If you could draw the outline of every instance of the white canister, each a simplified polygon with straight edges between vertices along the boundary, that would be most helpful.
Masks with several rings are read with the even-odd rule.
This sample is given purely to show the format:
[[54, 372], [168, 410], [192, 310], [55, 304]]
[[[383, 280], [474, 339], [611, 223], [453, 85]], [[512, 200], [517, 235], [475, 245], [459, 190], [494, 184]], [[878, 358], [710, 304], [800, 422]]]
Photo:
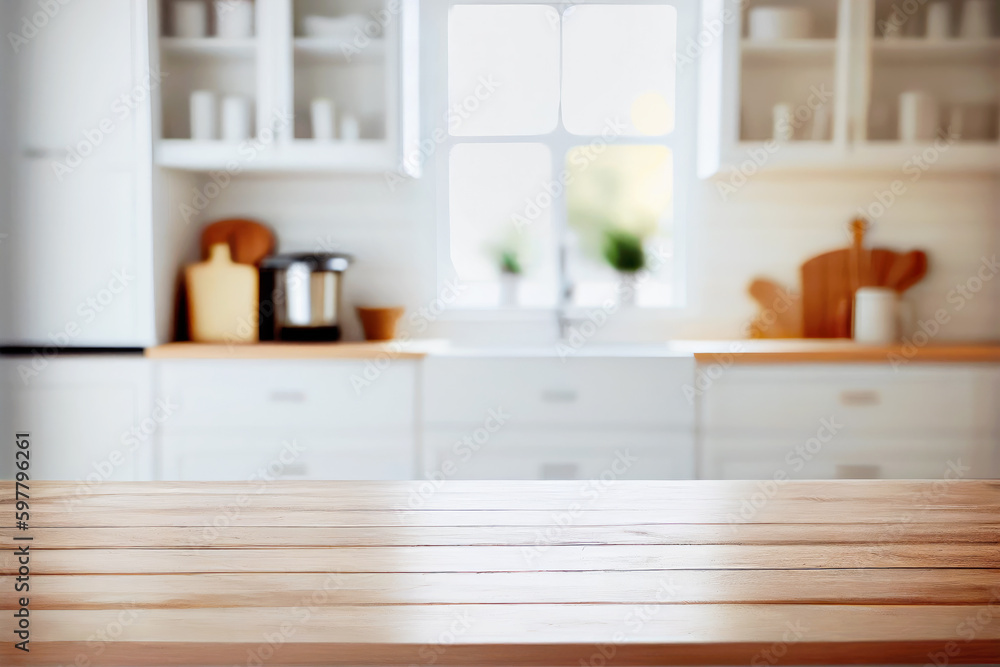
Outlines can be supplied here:
[[897, 342], [899, 335], [899, 298], [897, 292], [891, 288], [863, 287], [857, 290], [855, 294], [853, 325], [853, 337], [856, 342], [874, 344], [891, 344]]
[[191, 139], [205, 141], [215, 140], [217, 136], [217, 119], [216, 96], [212, 91], [199, 90], [191, 93], [190, 102], [190, 115]]
[[313, 139], [320, 141], [329, 141], [335, 139], [334, 124], [335, 109], [333, 102], [326, 98], [318, 98], [311, 101], [310, 108], [311, 122]]
[[173, 36], [184, 38], [205, 38], [208, 33], [208, 23], [207, 6], [204, 0], [176, 0], [171, 4]]
[[927, 141], [933, 140], [937, 134], [939, 122], [939, 112], [937, 102], [933, 96], [921, 91], [908, 91], [901, 94], [899, 100], [899, 139], [904, 142]]
[[342, 115], [340, 126], [340, 136], [343, 141], [357, 141], [360, 137], [360, 126], [358, 120], [355, 116], [348, 114]]
[[777, 142], [785, 142], [790, 141], [794, 138], [793, 117], [793, 111], [791, 105], [781, 103], [774, 106], [772, 110], [772, 138]]
[[231, 95], [223, 97], [222, 104], [222, 129], [221, 134], [224, 141], [238, 143], [250, 138], [251, 132], [251, 102], [249, 98], [241, 96]]
[[970, 39], [974, 40], [987, 39], [991, 38], [991, 28], [992, 24], [991, 5], [994, 0], [965, 0], [962, 10], [959, 34], [962, 39]]
[[254, 31], [254, 3], [250, 0], [215, 0], [216, 33], [218, 37], [229, 39], [244, 39], [253, 37]]
[[929, 39], [946, 39], [951, 37], [951, 10], [950, 3], [946, 2], [934, 2], [927, 7], [925, 36]]
[[754, 41], [773, 41], [791, 39], [806, 39], [811, 37], [812, 25], [812, 15], [806, 7], [762, 6], [753, 8], [749, 12], [749, 38]]

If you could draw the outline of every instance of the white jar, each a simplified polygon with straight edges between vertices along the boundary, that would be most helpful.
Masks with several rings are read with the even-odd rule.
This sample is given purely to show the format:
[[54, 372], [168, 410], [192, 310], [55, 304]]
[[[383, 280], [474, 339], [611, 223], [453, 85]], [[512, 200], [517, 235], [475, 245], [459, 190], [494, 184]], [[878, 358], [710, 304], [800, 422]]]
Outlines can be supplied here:
[[173, 36], [183, 38], [205, 38], [208, 33], [208, 25], [207, 6], [204, 0], [176, 0], [171, 4]]
[[951, 8], [949, 2], [934, 2], [927, 7], [925, 36], [929, 39], [946, 39], [951, 37]]
[[333, 140], [335, 135], [334, 126], [335, 110], [333, 102], [326, 98], [317, 98], [312, 100], [310, 107], [312, 134], [313, 139], [319, 141], [329, 141]]
[[856, 342], [887, 345], [897, 342], [899, 335], [899, 297], [897, 292], [891, 288], [863, 287], [857, 290], [855, 294], [853, 325], [853, 337]]
[[921, 91], [908, 91], [901, 94], [899, 100], [899, 139], [904, 142], [930, 141], [936, 138], [939, 124], [939, 113], [937, 101], [933, 96]]
[[806, 7], [765, 6], [752, 8], [749, 12], [749, 39], [756, 41], [772, 41], [792, 39], [806, 39], [811, 37], [812, 23], [812, 15]]
[[962, 39], [979, 40], [989, 39], [991, 35], [991, 27], [992, 23], [991, 8], [994, 0], [966, 0], [963, 4], [959, 34]]
[[772, 137], [774, 141], [781, 143], [791, 141], [794, 137], [794, 130], [793, 123], [794, 117], [791, 105], [782, 103], [774, 106], [772, 110]]
[[254, 31], [254, 3], [250, 0], [215, 0], [216, 34], [219, 38], [230, 39], [244, 39], [253, 37]]
[[349, 142], [358, 141], [360, 138], [360, 125], [358, 120], [355, 116], [348, 114], [342, 115], [340, 126], [340, 136], [341, 140]]
[[215, 140], [217, 136], [217, 115], [216, 94], [211, 91], [199, 90], [191, 93], [190, 102], [190, 123], [192, 140], [205, 141]]
[[249, 98], [241, 96], [232, 95], [223, 97], [222, 106], [222, 140], [232, 143], [239, 143], [251, 137], [251, 102]]

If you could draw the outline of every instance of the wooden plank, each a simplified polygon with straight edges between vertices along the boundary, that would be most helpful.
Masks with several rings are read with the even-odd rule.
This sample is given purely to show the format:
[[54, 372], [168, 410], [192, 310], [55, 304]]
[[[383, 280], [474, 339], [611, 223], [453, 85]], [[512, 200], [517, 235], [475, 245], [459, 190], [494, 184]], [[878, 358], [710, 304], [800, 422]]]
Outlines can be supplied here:
[[[690, 570], [634, 572], [629, 571], [481, 573], [383, 573], [277, 574], [107, 575], [33, 576], [31, 582], [31, 606], [33, 610], [72, 609], [194, 608], [332, 606], [356, 604], [359, 599], [382, 605], [446, 604], [473, 604], [488, 600], [490, 604], [660, 604], [671, 602], [690, 604], [809, 604], [982, 605], [991, 603], [1000, 591], [1000, 569], [980, 570], [891, 569], [887, 570], [850, 569], [846, 570]], [[0, 609], [16, 609], [13, 577], [0, 577]]]
[[[612, 525], [620, 526], [678, 524], [781, 523], [785, 524], [850, 523], [888, 526], [893, 530], [905, 531], [910, 525], [925, 523], [951, 523], [969, 525], [996, 524], [997, 512], [987, 508], [965, 509], [960, 508], [912, 510], [899, 509], [860, 511], [850, 505], [837, 512], [826, 512], [815, 506], [783, 507], [777, 504], [769, 504], [754, 513], [738, 514], [735, 507], [714, 509], [701, 507], [696, 509], [561, 511], [551, 510], [495, 511], [297, 510], [291, 506], [285, 509], [258, 509], [234, 505], [186, 510], [155, 509], [43, 511], [32, 511], [32, 527], [111, 527], [202, 526], [278, 527], [283, 526], [316, 527], [358, 526], [379, 527], [404, 526], [485, 526], [503, 527], [512, 525], [545, 527], [557, 532], [565, 525], [593, 526]], [[13, 516], [1, 506], [0, 516]]]
[[[47, 481], [33, 486], [32, 495], [35, 500], [77, 497], [81, 500], [101, 496], [133, 500], [147, 496], [235, 495], [272, 495], [298, 498], [320, 496], [335, 501], [363, 498], [368, 502], [408, 503], [413, 493], [437, 496], [469, 496], [487, 499], [528, 494], [533, 498], [577, 498], [593, 485], [588, 480], [547, 481], [449, 480], [443, 483], [423, 481], [261, 481], [256, 482], [118, 482], [93, 484], [63, 481]], [[943, 479], [939, 480], [845, 480], [787, 481], [777, 486], [782, 496], [821, 502], [832, 499], [863, 501], [878, 499], [896, 500], [905, 496], [912, 500], [946, 497], [973, 502], [995, 500], [1000, 493], [1000, 480]], [[600, 487], [601, 496], [641, 502], [665, 500], [735, 499], [765, 491], [768, 482], [754, 481], [690, 480], [631, 480], [614, 482]], [[14, 482], [0, 480], [0, 502], [8, 502], [13, 496]]]
[[[769, 524], [736, 523], [730, 524], [567, 525], [546, 533], [540, 526], [511, 525], [499, 530], [493, 526], [441, 526], [435, 525], [303, 527], [286, 526], [260, 527], [227, 526], [206, 528], [193, 526], [32, 528], [33, 547], [39, 549], [100, 548], [270, 548], [360, 546], [529, 546], [541, 541], [552, 545], [649, 544], [900, 544], [905, 543], [1000, 544], [1000, 524], [914, 523], [903, 525], [894, 530], [880, 524]], [[8, 541], [21, 532], [13, 528], [0, 528], [0, 541]]]
[[762, 648], [787, 639], [788, 626], [798, 626], [809, 641], [847, 642], [859, 647], [868, 642], [964, 641], [962, 624], [976, 623], [977, 614], [987, 620], [978, 624], [974, 638], [1000, 646], [1000, 614], [986, 605], [951, 606], [715, 604], [711, 605], [662, 604], [650, 610], [642, 622], [633, 624], [638, 608], [626, 605], [478, 605], [352, 606], [279, 608], [137, 609], [125, 623], [120, 610], [42, 610], [34, 616], [33, 642], [86, 642], [95, 632], [116, 624], [121, 626], [120, 642], [163, 642], [244, 643], [258, 646], [266, 635], [279, 631], [283, 624], [294, 629], [295, 643], [437, 645], [451, 627], [451, 645], [487, 645], [500, 654], [508, 644], [555, 644], [580, 647], [587, 656], [599, 643], [613, 643], [616, 633], [624, 637], [619, 643], [651, 643], [668, 645], [697, 637], [696, 643], [758, 643]]
[[[977, 545], [918, 544], [896, 545], [643, 545], [551, 546], [543, 545], [524, 547], [481, 547], [459, 546], [431, 547], [345, 547], [278, 550], [270, 549], [134, 549], [32, 550], [32, 572], [39, 574], [147, 574], [233, 572], [487, 572], [716, 569], [895, 568], [996, 568], [997, 551]], [[11, 574], [17, 570], [13, 551], [0, 552], [0, 574]]]
[[[458, 667], [569, 667], [605, 664], [626, 667], [757, 665], [905, 664], [926, 665], [930, 655], [949, 660], [947, 664], [1000, 664], [997, 641], [972, 639], [967, 642], [943, 642], [935, 639], [886, 642], [823, 641], [801, 640], [795, 643], [754, 641], [707, 644], [690, 639], [663, 644], [633, 642], [620, 644], [596, 643], [587, 646], [533, 643], [509, 643], [496, 650], [493, 645], [395, 644], [268, 643], [265, 639], [255, 644], [188, 642], [96, 642], [83, 646], [78, 642], [33, 643], [30, 655], [13, 649], [10, 644], [0, 644], [0, 658], [12, 666], [29, 665], [36, 667], [70, 665], [83, 656], [95, 667], [187, 667], [193, 664], [224, 667], [235, 665], [279, 664], [290, 667], [319, 667], [368, 665], [440, 665]], [[942, 654], [946, 647], [958, 652], [953, 656]]]

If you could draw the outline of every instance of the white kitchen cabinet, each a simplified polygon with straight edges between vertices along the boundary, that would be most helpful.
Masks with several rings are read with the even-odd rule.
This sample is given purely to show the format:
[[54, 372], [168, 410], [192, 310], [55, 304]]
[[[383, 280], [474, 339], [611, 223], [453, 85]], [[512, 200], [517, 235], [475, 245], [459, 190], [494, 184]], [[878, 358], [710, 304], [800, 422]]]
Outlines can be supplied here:
[[177, 406], [159, 435], [161, 448], [160, 478], [175, 480], [246, 480], [253, 473], [273, 463], [275, 478], [306, 479], [412, 479], [416, 466], [416, 362], [401, 359], [380, 370], [367, 360], [156, 360], [156, 395]]
[[412, 478], [414, 466], [412, 432], [398, 429], [395, 434], [366, 432], [354, 434], [314, 432], [292, 429], [271, 429], [255, 433], [237, 433], [231, 436], [203, 435], [166, 435], [161, 445], [164, 452], [162, 478], [167, 480], [208, 481], [332, 480], [403, 480]]
[[[157, 95], [162, 121], [157, 133], [155, 160], [161, 166], [193, 171], [227, 170], [230, 174], [246, 171], [321, 171], [382, 174], [395, 171], [399, 178], [420, 175], [419, 160], [413, 159], [419, 138], [418, 61], [419, 0], [269, 0], [255, 3], [255, 34], [248, 38], [186, 38], [174, 36], [171, 20], [171, 0], [150, 0], [152, 15], [161, 19], [151, 26], [160, 43], [153, 56], [167, 76]], [[192, 139], [189, 118], [189, 97], [194, 90], [213, 90], [221, 104], [222, 96], [237, 95], [251, 101], [256, 121], [252, 137], [235, 141]], [[311, 16], [340, 17], [360, 14], [363, 24], [350, 36], [318, 37], [304, 34], [305, 19]], [[309, 108], [313, 99], [329, 99], [334, 105], [335, 140], [314, 140]], [[359, 136], [352, 139], [341, 134], [342, 122], [349, 116], [357, 121]]]
[[4, 435], [0, 469], [0, 478], [10, 479], [14, 474], [12, 437], [15, 432], [31, 434], [30, 475], [32, 479], [79, 481], [82, 494], [105, 481], [142, 481], [153, 479], [154, 437], [165, 413], [150, 396], [151, 381], [148, 361], [138, 356], [103, 356], [61, 356], [44, 361], [32, 356], [12, 356], [0, 358], [3, 395], [0, 399], [0, 430]]
[[966, 478], [999, 478], [1000, 434], [996, 413], [1000, 372], [996, 367], [920, 363], [896, 370], [887, 365], [861, 364], [782, 365], [731, 367], [705, 387], [700, 397], [699, 477], [713, 479], [771, 478], [781, 470], [791, 478], [941, 478], [953, 463], [960, 466]]
[[694, 362], [691, 358], [635, 357], [499, 357], [431, 356], [424, 361], [421, 477], [443, 479], [589, 479], [610, 475], [617, 479], [692, 479], [695, 471], [694, 442], [695, 408], [684, 396], [684, 387], [693, 381]]
[[[935, 170], [994, 172], [1000, 169], [1000, 143], [994, 118], [979, 129], [967, 125], [959, 137], [901, 142], [897, 119], [899, 94], [908, 90], [928, 91], [936, 100], [944, 120], [955, 105], [994, 104], [998, 94], [998, 33], [987, 39], [922, 39], [927, 2], [919, 2], [905, 8], [891, 0], [707, 0], [702, 3], [703, 23], [699, 38], [679, 47], [679, 64], [700, 68], [699, 174], [703, 177], [718, 175], [722, 192], [727, 184], [736, 188], [759, 171], [802, 172], [881, 170], [918, 176], [931, 164]], [[774, 5], [803, 7], [811, 13], [812, 25], [809, 38], [762, 41], [751, 39], [748, 16], [756, 7]], [[793, 117], [791, 140], [774, 139], [774, 106], [787, 104]], [[885, 39], [892, 11], [899, 12], [906, 39]], [[956, 13], [962, 9], [960, 3], [950, 3]]]
[[543, 430], [503, 428], [485, 437], [478, 437], [480, 427], [466, 429], [427, 429], [423, 442], [425, 453], [422, 477], [441, 480], [518, 479], [692, 479], [694, 474], [693, 432], [672, 432], [613, 429], [576, 430], [567, 428]]
[[87, 2], [48, 3], [56, 12], [33, 32], [24, 27], [47, 16], [38, 2], [3, 3], [4, 22], [30, 38], [17, 44], [18, 53], [4, 65], [10, 75], [11, 115], [3, 117], [1, 130], [11, 151], [6, 187], [11, 190], [11, 204], [0, 241], [3, 254], [4, 317], [0, 317], [0, 344], [11, 346], [102, 347], [140, 347], [153, 343], [151, 249], [149, 68], [145, 56], [145, 2], [138, 0], [91, 0]]
[[430, 356], [424, 363], [424, 419], [429, 424], [468, 424], [482, 421], [489, 410], [502, 406], [517, 426], [544, 425], [583, 428], [593, 425], [612, 425], [630, 428], [694, 427], [694, 411], [682, 388], [693, 380], [694, 363], [692, 358], [624, 357], [494, 357]]

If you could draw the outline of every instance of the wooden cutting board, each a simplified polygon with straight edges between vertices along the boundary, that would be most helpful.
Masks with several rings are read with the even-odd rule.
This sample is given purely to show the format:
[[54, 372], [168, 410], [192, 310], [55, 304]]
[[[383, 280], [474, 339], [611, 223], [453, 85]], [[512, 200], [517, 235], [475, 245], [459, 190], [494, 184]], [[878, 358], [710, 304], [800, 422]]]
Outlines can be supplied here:
[[885, 248], [866, 249], [863, 245], [866, 222], [859, 219], [852, 222], [853, 244], [848, 247], [824, 253], [805, 262], [801, 267], [802, 287], [803, 333], [806, 338], [847, 338], [851, 337], [854, 294], [859, 287], [876, 286], [887, 286], [890, 275], [903, 256], [899, 253]]
[[259, 279], [257, 270], [249, 266], [232, 262], [227, 244], [223, 242], [212, 246], [209, 260], [186, 267], [185, 274], [188, 298], [189, 339], [195, 342], [213, 343], [256, 342], [258, 338], [257, 318]]
[[269, 228], [261, 223], [247, 219], [227, 219], [210, 224], [202, 231], [201, 242], [201, 257], [208, 257], [210, 248], [217, 243], [225, 243], [229, 245], [232, 259], [235, 263], [242, 264], [258, 265], [262, 259], [272, 253], [276, 244], [274, 235]]
[[760, 311], [749, 326], [749, 334], [751, 338], [802, 338], [802, 308], [801, 295], [785, 289], [774, 281], [758, 278], [753, 281], [749, 287], [749, 294], [759, 303]]

